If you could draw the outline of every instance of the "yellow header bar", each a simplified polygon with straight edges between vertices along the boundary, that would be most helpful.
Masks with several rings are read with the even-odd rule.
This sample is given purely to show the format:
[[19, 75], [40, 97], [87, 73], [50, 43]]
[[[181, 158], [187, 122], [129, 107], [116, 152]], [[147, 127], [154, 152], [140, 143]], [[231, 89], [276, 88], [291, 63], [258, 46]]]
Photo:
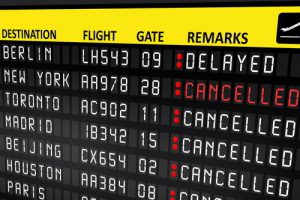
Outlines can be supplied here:
[[0, 29], [1, 31], [0, 40], [21, 41], [46, 41], [69, 42], [108, 43], [139, 44], [187, 45], [204, 46], [230, 46], [253, 47], [292, 48], [300, 48], [300, 44], [280, 44], [276, 42], [278, 20], [280, 13], [300, 13], [300, 7], [228, 7], [223, 8], [145, 8], [123, 9], [63, 9], [29, 10], [0, 10]]

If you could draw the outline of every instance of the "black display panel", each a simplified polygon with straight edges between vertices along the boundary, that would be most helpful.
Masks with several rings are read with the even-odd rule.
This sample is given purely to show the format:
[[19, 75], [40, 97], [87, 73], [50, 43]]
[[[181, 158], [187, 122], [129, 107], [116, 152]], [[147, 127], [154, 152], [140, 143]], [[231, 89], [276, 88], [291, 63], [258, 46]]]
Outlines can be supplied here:
[[[4, 20], [1, 27], [0, 64], [0, 199], [111, 200], [117, 199], [180, 200], [273, 200], [277, 199], [296, 200], [300, 198], [300, 159], [299, 108], [300, 48], [297, 38], [288, 39], [286, 32], [293, 31], [294, 36], [298, 36], [297, 18], [300, 12], [299, 7], [239, 8], [198, 8], [146, 8], [118, 10], [114, 9], [72, 9], [65, 12], [59, 9], [41, 10], [1, 10], [0, 17], [5, 15], [17, 17]], [[237, 23], [225, 20], [244, 16], [245, 26], [235, 29]], [[258, 26], [267, 35], [263, 35], [256, 32]], [[255, 21], [265, 12], [265, 20]], [[177, 14], [187, 14], [181, 22]], [[29, 20], [37, 16], [40, 11], [40, 19]], [[293, 15], [294, 22], [285, 19]], [[215, 12], [220, 14], [209, 19]], [[89, 21], [84, 21], [91, 16], [95, 17]], [[207, 21], [199, 22], [206, 16]], [[125, 17], [116, 16], [118, 12]]]

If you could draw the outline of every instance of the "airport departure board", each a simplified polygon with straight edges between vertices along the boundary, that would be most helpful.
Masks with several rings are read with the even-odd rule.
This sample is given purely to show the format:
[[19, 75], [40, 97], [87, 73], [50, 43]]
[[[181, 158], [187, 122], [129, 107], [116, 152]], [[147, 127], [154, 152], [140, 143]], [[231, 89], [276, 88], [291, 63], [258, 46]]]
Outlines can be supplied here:
[[94, 8], [8, 9], [0, 10], [0, 199], [66, 200], [268, 200], [300, 200], [300, 194], [300, 45], [300, 7], [277, 6], [226, 7], [147, 8]]

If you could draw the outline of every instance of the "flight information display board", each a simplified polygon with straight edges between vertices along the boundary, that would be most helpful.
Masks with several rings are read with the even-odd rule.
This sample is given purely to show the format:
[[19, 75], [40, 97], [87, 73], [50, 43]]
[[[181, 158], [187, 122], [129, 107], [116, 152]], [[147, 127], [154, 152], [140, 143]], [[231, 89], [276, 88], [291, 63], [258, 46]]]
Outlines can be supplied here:
[[0, 10], [0, 199], [77, 200], [227, 200], [300, 200], [300, 105], [300, 7], [257, 7], [135, 8], [18, 9]]

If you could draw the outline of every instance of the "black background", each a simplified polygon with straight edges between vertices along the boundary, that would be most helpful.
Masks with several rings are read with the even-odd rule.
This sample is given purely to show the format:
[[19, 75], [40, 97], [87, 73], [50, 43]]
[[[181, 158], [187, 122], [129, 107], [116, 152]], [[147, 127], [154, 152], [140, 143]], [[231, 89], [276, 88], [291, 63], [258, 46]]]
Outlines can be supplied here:
[[187, 1], [179, 0], [93, 0], [89, 0], [85, 1], [79, 0], [67, 0], [63, 1], [57, 0], [45, 0], [41, 1], [25, 0], [7, 0], [3, 1], [0, 1], [0, 7], [5, 9], [16, 8], [65, 8], [88, 7], [143, 7], [182, 7], [205, 6], [262, 6], [273, 6], [300, 5], [300, 1], [286, 0], [284, 2], [281, 0], [262, 0], [264, 1], [252, 0], [243, 1], [237, 0], [205, 0], [201, 1], [197, 0], [185, 0]]

